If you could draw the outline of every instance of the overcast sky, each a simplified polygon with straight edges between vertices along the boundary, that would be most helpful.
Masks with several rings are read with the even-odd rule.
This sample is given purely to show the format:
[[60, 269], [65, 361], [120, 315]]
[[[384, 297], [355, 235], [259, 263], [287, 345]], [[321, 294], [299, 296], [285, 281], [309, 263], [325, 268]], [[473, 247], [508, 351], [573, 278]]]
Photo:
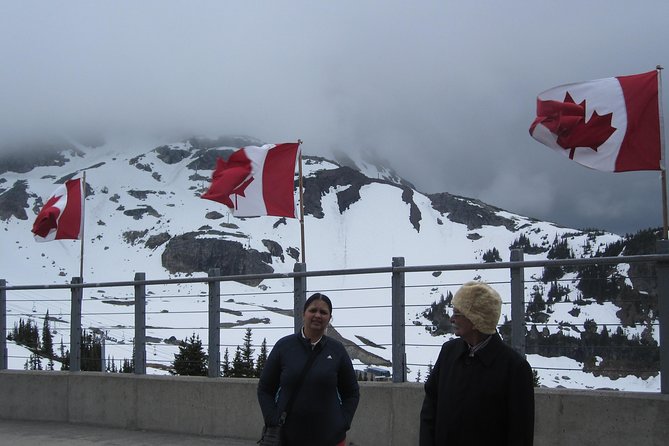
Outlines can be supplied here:
[[[651, 71], [659, 64], [669, 68], [669, 0], [577, 0], [375, 1], [348, 0], [204, 1], [25, 1], [0, 3], [0, 138], [51, 127], [69, 129], [80, 126], [114, 132], [193, 132], [204, 135], [245, 134], [270, 142], [304, 140], [304, 154], [327, 155], [331, 150], [374, 151], [391, 162], [397, 171], [423, 192], [446, 192], [476, 198], [514, 212], [576, 228], [598, 227], [622, 234], [663, 225], [660, 172], [607, 173], [590, 170], [555, 153], [529, 137], [528, 129], [534, 118], [537, 93], [560, 84]], [[664, 110], [669, 110], [665, 93]]]

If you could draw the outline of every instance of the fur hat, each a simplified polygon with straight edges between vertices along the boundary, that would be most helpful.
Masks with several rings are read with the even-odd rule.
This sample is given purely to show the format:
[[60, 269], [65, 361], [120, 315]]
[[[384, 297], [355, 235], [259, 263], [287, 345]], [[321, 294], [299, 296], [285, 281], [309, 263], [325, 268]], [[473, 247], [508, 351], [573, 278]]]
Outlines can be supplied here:
[[481, 282], [471, 281], [466, 283], [457, 291], [452, 300], [452, 306], [462, 313], [465, 317], [471, 321], [475, 329], [484, 334], [491, 334], [495, 333], [501, 313], [501, 299], [498, 293], [488, 285]]

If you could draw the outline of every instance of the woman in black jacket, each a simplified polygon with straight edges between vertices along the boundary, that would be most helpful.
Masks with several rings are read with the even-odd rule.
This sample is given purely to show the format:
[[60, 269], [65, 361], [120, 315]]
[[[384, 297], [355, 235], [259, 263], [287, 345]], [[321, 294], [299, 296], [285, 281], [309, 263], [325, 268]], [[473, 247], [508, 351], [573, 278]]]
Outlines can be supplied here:
[[325, 294], [317, 293], [309, 297], [304, 306], [304, 325], [300, 333], [287, 336], [277, 342], [271, 352], [263, 369], [258, 386], [258, 398], [265, 424], [269, 426], [277, 425], [294, 391], [306, 362], [311, 354], [315, 357], [299, 388], [283, 425], [283, 442], [289, 446], [336, 446], [343, 445], [359, 401], [359, 388], [350, 357], [341, 343], [324, 335], [332, 317], [332, 303]]
[[487, 285], [479, 282], [468, 282], [461, 287], [452, 299], [453, 313], [451, 321], [459, 338], [447, 342], [443, 345], [438, 358], [425, 384], [425, 396], [420, 416], [420, 446], [529, 446], [533, 445], [534, 423], [534, 400], [533, 373], [526, 359], [504, 343], [496, 330], [501, 311], [501, 300], [497, 292]]

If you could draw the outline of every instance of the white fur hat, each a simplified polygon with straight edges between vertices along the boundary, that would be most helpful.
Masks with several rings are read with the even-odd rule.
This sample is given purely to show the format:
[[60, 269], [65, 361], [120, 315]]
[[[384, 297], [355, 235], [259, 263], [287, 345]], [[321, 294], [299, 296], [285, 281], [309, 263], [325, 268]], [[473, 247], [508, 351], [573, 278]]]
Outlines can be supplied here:
[[488, 285], [481, 282], [471, 281], [464, 284], [456, 293], [453, 298], [452, 303], [453, 307], [462, 313], [465, 317], [471, 321], [475, 329], [484, 334], [491, 334], [495, 333], [501, 313], [501, 299], [498, 293]]

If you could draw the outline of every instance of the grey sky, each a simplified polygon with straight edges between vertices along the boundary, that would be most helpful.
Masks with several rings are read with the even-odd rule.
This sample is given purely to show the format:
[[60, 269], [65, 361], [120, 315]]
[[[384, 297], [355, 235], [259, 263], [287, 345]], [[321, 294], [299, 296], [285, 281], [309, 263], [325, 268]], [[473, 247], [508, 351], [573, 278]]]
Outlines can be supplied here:
[[[273, 143], [303, 138], [305, 154], [327, 154], [332, 150], [372, 150], [391, 161], [398, 172], [425, 192], [447, 192], [476, 198], [511, 211], [573, 227], [599, 227], [623, 234], [662, 224], [659, 172], [604, 173], [587, 169], [552, 152], [529, 136], [528, 129], [534, 117], [536, 94], [558, 84], [651, 71], [658, 63], [669, 68], [669, 3], [665, 0], [623, 1], [543, 0], [411, 1], [223, 1], [81, 1], [53, 2], [44, 0], [0, 3], [0, 138], [48, 127], [64, 128], [91, 127], [112, 131], [193, 132], [210, 135], [245, 134]], [[665, 93], [664, 110], [669, 109]]]

